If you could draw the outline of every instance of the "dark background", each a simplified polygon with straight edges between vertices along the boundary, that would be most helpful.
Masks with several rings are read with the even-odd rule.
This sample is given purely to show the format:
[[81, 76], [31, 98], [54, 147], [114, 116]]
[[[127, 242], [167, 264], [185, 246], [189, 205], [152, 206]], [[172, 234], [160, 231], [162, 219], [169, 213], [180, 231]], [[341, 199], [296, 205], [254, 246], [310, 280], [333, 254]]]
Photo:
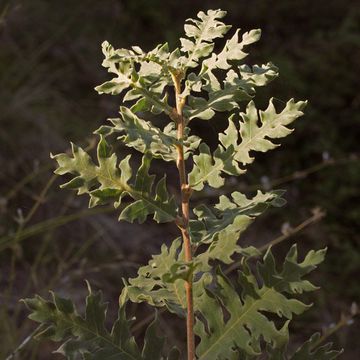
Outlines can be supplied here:
[[[283, 147], [259, 157], [248, 173], [231, 186], [248, 193], [261, 186], [287, 189], [288, 206], [279, 210], [270, 210], [245, 233], [243, 242], [261, 245], [278, 237], [283, 232], [311, 218], [314, 207], [327, 212], [325, 218], [308, 226], [275, 248], [280, 259], [293, 242], [298, 242], [302, 253], [307, 249], [328, 246], [327, 260], [311, 278], [323, 289], [307, 297], [316, 304], [303, 316], [295, 319], [293, 327], [295, 345], [314, 332], [338, 323], [342, 313], [349, 315], [351, 304], [360, 298], [359, 205], [360, 73], [360, 1], [331, 0], [223, 1], [145, 1], [85, 0], [81, 1], [1, 0], [0, 7], [0, 250], [0, 359], [4, 358], [26, 338], [35, 327], [26, 317], [26, 311], [18, 299], [38, 293], [46, 297], [51, 288], [81, 304], [87, 290], [83, 279], [89, 280], [93, 287], [103, 289], [105, 297], [110, 301], [110, 316], [114, 313], [123, 278], [134, 275], [138, 266], [145, 263], [151, 254], [158, 252], [162, 242], [167, 242], [178, 235], [173, 225], [157, 225], [149, 220], [145, 226], [117, 222], [115, 214], [105, 207], [87, 211], [87, 199], [57, 188], [61, 181], [52, 175], [54, 165], [48, 154], [68, 150], [70, 140], [85, 147], [93, 147], [91, 133], [108, 117], [115, 116], [121, 98], [108, 96], [98, 96], [92, 88], [109, 78], [101, 66], [102, 56], [100, 45], [105, 38], [116, 47], [139, 45], [148, 51], [165, 40], [174, 48], [183, 32], [183, 21], [201, 10], [221, 8], [228, 11], [225, 22], [246, 31], [253, 28], [263, 29], [262, 40], [251, 47], [247, 63], [265, 63], [272, 60], [280, 69], [280, 78], [258, 93], [256, 101], [261, 109], [272, 95], [283, 102], [290, 98], [310, 100], [305, 116], [297, 122], [294, 134], [282, 141]], [[345, 347], [346, 351], [340, 358], [353, 360], [359, 357], [359, 326], [356, 317], [352, 326], [344, 326], [330, 338], [338, 347]], [[17, 359], [50, 359], [54, 345], [30, 341]], [[211, 141], [225, 125], [225, 117], [221, 114], [208, 122], [194, 121], [193, 128]], [[182, 322], [169, 322], [160, 317], [161, 328], [170, 336], [170, 342], [181, 343], [176, 337], [184, 331]], [[147, 308], [133, 306], [131, 312], [140, 311], [141, 319], [147, 314]], [[162, 171], [161, 163], [156, 163], [158, 172]], [[205, 199], [213, 199], [210, 192]], [[140, 326], [135, 334], [141, 335]]]

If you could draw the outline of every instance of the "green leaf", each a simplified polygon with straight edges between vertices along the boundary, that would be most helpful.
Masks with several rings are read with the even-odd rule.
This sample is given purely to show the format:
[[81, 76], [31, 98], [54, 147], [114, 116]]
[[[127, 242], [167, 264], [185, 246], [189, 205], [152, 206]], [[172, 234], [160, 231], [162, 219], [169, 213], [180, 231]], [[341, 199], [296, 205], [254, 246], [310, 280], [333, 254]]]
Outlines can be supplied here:
[[222, 87], [215, 89], [209, 93], [208, 99], [204, 99], [203, 97], [197, 97], [190, 95], [188, 97], [188, 105], [184, 107], [184, 116], [190, 120], [196, 118], [208, 120], [214, 116], [216, 111], [230, 111], [239, 107], [238, 103], [245, 100], [250, 100], [251, 96], [239, 86], [239, 84], [236, 80], [237, 78], [234, 72], [230, 70], [227, 75]]
[[[95, 90], [100, 94], [108, 94], [117, 95], [128, 89], [124, 97], [124, 101], [138, 100], [133, 107], [133, 111], [135, 112], [148, 110], [156, 114], [163, 112], [170, 114], [172, 109], [167, 103], [167, 95], [163, 95], [165, 86], [171, 83], [170, 66], [175, 61], [174, 54], [169, 53], [167, 44], [159, 45], [154, 49], [146, 54], [140, 47], [134, 47], [130, 50], [126, 49], [116, 49], [106, 41], [102, 44], [102, 48], [105, 58], [102, 65], [111, 73], [115, 74], [116, 77], [96, 87]], [[139, 72], [135, 69], [135, 64], [140, 64]]]
[[[193, 156], [193, 161], [194, 163], [193, 168], [189, 175], [189, 182], [192, 189], [197, 190], [202, 190], [206, 181], [211, 187], [218, 188], [224, 185], [225, 180], [221, 175], [221, 171], [217, 171], [221, 168], [224, 172], [232, 174], [237, 174], [242, 172], [232, 157], [234, 150], [233, 145], [226, 149], [219, 146], [213, 156], [211, 153], [209, 148], [205, 143], [201, 143], [199, 148], [200, 154]], [[214, 172], [213, 169], [217, 169]]]
[[[249, 155], [249, 151], [257, 151], [264, 152], [276, 148], [279, 144], [275, 144], [270, 140], [281, 138], [290, 134], [293, 130], [286, 127], [303, 114], [302, 110], [306, 107], [306, 102], [302, 101], [296, 102], [292, 99], [286, 103], [285, 108], [279, 113], [277, 113], [273, 103], [273, 99], [271, 99], [266, 110], [258, 112], [255, 107], [254, 103], [251, 101], [248, 106], [245, 113], [240, 113], [241, 118], [240, 125], [241, 143], [237, 146], [235, 158], [239, 163], [246, 164], [250, 163], [255, 159]], [[260, 118], [260, 125], [258, 124]]]
[[[129, 109], [125, 107], [120, 107], [121, 118], [113, 119], [109, 119], [114, 126], [101, 127], [94, 133], [108, 135], [115, 133], [121, 133], [125, 132], [125, 134], [117, 137], [128, 146], [134, 148], [144, 154], [149, 152], [155, 158], [160, 158], [166, 161], [172, 161], [176, 162], [177, 156], [177, 151], [176, 147], [181, 143], [177, 139], [175, 125], [172, 121], [162, 130], [158, 128], [151, 123], [140, 118]], [[184, 155], [186, 160], [190, 153], [194, 151], [198, 146], [201, 140], [201, 139], [196, 136], [186, 136], [183, 141]]]
[[61, 344], [57, 351], [68, 359], [76, 359], [83, 358], [89, 360], [110, 360], [114, 359], [125, 360], [159, 360], [163, 359], [162, 355], [164, 340], [157, 337], [155, 332], [156, 320], [148, 327], [145, 336], [144, 346], [141, 352], [130, 331], [131, 320], [127, 319], [125, 310], [126, 302], [123, 294], [119, 309], [118, 317], [110, 331], [105, 327], [107, 306], [103, 301], [101, 292], [92, 292], [89, 286], [89, 294], [86, 299], [85, 316], [79, 315], [74, 305], [70, 300], [61, 298], [52, 292], [52, 299], [49, 301], [37, 296], [35, 298], [23, 300], [31, 312], [29, 318], [44, 325], [46, 327], [37, 338], [48, 338]]
[[296, 102], [292, 99], [288, 101], [284, 109], [278, 114], [275, 109], [272, 98], [266, 110], [258, 112], [252, 100], [248, 105], [245, 113], [240, 113], [239, 130], [238, 130], [233, 115], [229, 119], [229, 125], [225, 132], [219, 135], [220, 143], [212, 156], [209, 149], [206, 145], [201, 144], [199, 148], [201, 154], [193, 156], [194, 162], [193, 168], [189, 175], [189, 182], [191, 187], [195, 190], [202, 190], [206, 182], [212, 187], [219, 188], [225, 183], [221, 173], [232, 175], [239, 175], [245, 172], [238, 166], [250, 164], [254, 159], [250, 154], [251, 151], [256, 151], [265, 152], [275, 148], [279, 145], [272, 142], [272, 140], [284, 137], [290, 134], [293, 130], [286, 127], [303, 114], [302, 111], [307, 103], [302, 101]]
[[243, 65], [239, 67], [240, 77], [238, 84], [245, 90], [250, 93], [255, 91], [255, 87], [265, 86], [272, 81], [278, 76], [278, 69], [275, 65], [270, 62], [266, 64], [260, 65], [254, 65], [251, 67], [247, 65]]
[[155, 319], [148, 327], [145, 333], [143, 350], [142, 351], [142, 358], [145, 360], [162, 359], [162, 354], [165, 341], [165, 339], [163, 338], [159, 338], [156, 333], [156, 327], [157, 317], [155, 317]]
[[[316, 252], [312, 250], [308, 253], [303, 262], [298, 263], [298, 254], [296, 245], [293, 245], [287, 255], [284, 261], [282, 273], [277, 273], [275, 266], [275, 261], [270, 250], [268, 250], [264, 257], [264, 264], [258, 264], [258, 271], [266, 285], [271, 286], [275, 286], [278, 291], [286, 292], [292, 294], [301, 293], [305, 291], [313, 291], [319, 289], [306, 280], [302, 280], [302, 277], [315, 269], [317, 265], [324, 261], [326, 249], [320, 250]], [[285, 281], [281, 283], [277, 283], [279, 277], [283, 278]], [[268, 272], [270, 268], [272, 272]]]
[[126, 286], [130, 300], [134, 302], [141, 302], [145, 301], [152, 306], [161, 307], [166, 306], [168, 310], [181, 316], [185, 315], [186, 304], [185, 289], [185, 282], [183, 276], [175, 276], [180, 264], [183, 265], [183, 260], [179, 255], [181, 244], [181, 239], [174, 240], [169, 248], [163, 243], [160, 255], [153, 255], [148, 264], [139, 268], [137, 277], [129, 279]]
[[[224, 70], [228, 70], [232, 67], [232, 63], [229, 61], [240, 61], [244, 59], [248, 54], [243, 51], [244, 46], [248, 45], [255, 42], [259, 40], [261, 35], [261, 30], [259, 29], [252, 30], [243, 34], [242, 41], [239, 42], [239, 33], [240, 29], [237, 29], [231, 39], [227, 40], [225, 45], [222, 51], [218, 54], [213, 53], [209, 59], [204, 60], [203, 65], [206, 70], [212, 70], [216, 68]], [[204, 74], [204, 68], [203, 71]]]
[[124, 75], [122, 76], [119, 74], [120, 75], [116, 78], [112, 79], [111, 81], [107, 81], [100, 85], [95, 88], [96, 91], [100, 94], [107, 94], [116, 95], [120, 94], [123, 90], [127, 89], [132, 84], [130, 79]]
[[[262, 352], [259, 341], [261, 337], [265, 343], [270, 344], [274, 348], [283, 348], [288, 340], [288, 321], [292, 319], [294, 314], [300, 314], [310, 307], [289, 295], [288, 289], [293, 288], [292, 282], [298, 283], [303, 281], [304, 267], [313, 268], [318, 264], [322, 256], [317, 251], [317, 256], [311, 255], [306, 258], [303, 263], [298, 263], [292, 269], [291, 277], [288, 271], [286, 262], [281, 272], [276, 270], [273, 262], [268, 259], [273, 257], [270, 249], [265, 256], [261, 267], [263, 271], [255, 275], [244, 260], [242, 271], [238, 273], [238, 285], [242, 291], [237, 290], [218, 269], [216, 277], [217, 287], [210, 287], [211, 277], [203, 276], [203, 293], [197, 298], [199, 314], [195, 329], [200, 341], [196, 351], [199, 360], [208, 359], [210, 355], [212, 359], [233, 359], [240, 350], [251, 356], [259, 356]], [[267, 317], [267, 313], [271, 313], [279, 318], [279, 321], [284, 318], [280, 327]], [[286, 257], [293, 259], [293, 254], [291, 250]], [[259, 276], [261, 285], [257, 282]], [[226, 309], [226, 317], [223, 309]]]
[[127, 192], [137, 201], [125, 207], [125, 208], [120, 215], [120, 219], [123, 219], [132, 222], [137, 219], [139, 223], [144, 222], [149, 214], [154, 214], [154, 220], [159, 223], [175, 221], [177, 209], [174, 197], [169, 195], [166, 188], [166, 176], [163, 177], [157, 184], [155, 191], [155, 197], [151, 197], [152, 190], [155, 177], [154, 175], [149, 175], [148, 172], [150, 167], [151, 159], [146, 153], [143, 158], [142, 163], [136, 175], [134, 187], [135, 193], [134, 197], [131, 192]]
[[[239, 103], [245, 100], [250, 100], [255, 92], [255, 87], [264, 86], [278, 76], [278, 69], [271, 63], [262, 66], [254, 65], [252, 68], [246, 65], [236, 67], [235, 65], [247, 55], [243, 50], [244, 46], [249, 44], [258, 40], [260, 36], [260, 30], [253, 30], [243, 35], [241, 43], [239, 40], [239, 30], [237, 30], [231, 39], [227, 41], [225, 46], [219, 54], [212, 53], [211, 57], [203, 61], [201, 69], [198, 75], [194, 73], [190, 73], [187, 78], [183, 95], [188, 97], [188, 103], [184, 108], [184, 114], [188, 120], [195, 118], [207, 120], [213, 117], [216, 111], [229, 111], [239, 108]], [[219, 69], [228, 71], [222, 86], [218, 79], [218, 75], [214, 75], [214, 71]], [[194, 96], [194, 92], [201, 92], [202, 90], [208, 92], [208, 97]]]
[[217, 19], [223, 18], [226, 14], [226, 12], [221, 10], [208, 10], [206, 14], [201, 11], [197, 14], [198, 19], [188, 19], [185, 25], [185, 33], [188, 38], [181, 38], [181, 51], [188, 54], [185, 60], [184, 68], [192, 68], [197, 66], [200, 58], [206, 57], [211, 54], [214, 46], [213, 41], [214, 39], [223, 37], [225, 33], [231, 28]]
[[119, 218], [132, 222], [137, 219], [140, 223], [145, 221], [147, 216], [153, 214], [154, 219], [158, 222], [169, 222], [174, 221], [177, 215], [177, 207], [174, 198], [167, 193], [166, 186], [166, 178], [164, 177], [159, 181], [154, 192], [152, 191], [154, 180], [154, 175], [148, 175], [151, 160], [148, 155], [144, 155], [142, 164], [138, 170], [134, 183], [129, 182], [132, 177], [132, 171], [129, 163], [130, 157], [129, 155], [118, 164], [116, 153], [112, 153], [111, 149], [103, 135], [100, 135], [97, 154], [98, 161], [98, 165], [94, 164], [91, 158], [83, 149], [72, 144], [72, 157], [65, 153], [52, 156], [58, 163], [58, 167], [55, 171], [56, 174], [63, 175], [68, 173], [74, 175], [74, 178], [60, 187], [78, 190], [78, 194], [88, 193], [90, 196], [90, 207], [95, 206], [110, 201], [114, 202], [115, 207], [120, 206], [122, 198], [127, 195], [131, 196], [134, 202], [127, 206], [122, 211]]
[[209, 260], [217, 260], [229, 265], [233, 262], [232, 255], [238, 253], [247, 256], [260, 256], [260, 252], [252, 246], [244, 248], [238, 245], [239, 238], [241, 234], [257, 216], [271, 206], [277, 205], [280, 202], [282, 191], [263, 193], [259, 191], [256, 196], [251, 199], [246, 198], [246, 196], [238, 192], [231, 193], [231, 199], [223, 195], [220, 197], [219, 202], [215, 207], [211, 209], [204, 205], [198, 206], [193, 210], [198, 220], [192, 220], [190, 224], [190, 229], [191, 239], [194, 244], [199, 245], [208, 244], [208, 247], [201, 253], [196, 255], [197, 270], [208, 271], [212, 268], [209, 264]]
[[198, 220], [192, 220], [191, 223], [190, 229], [195, 228], [191, 233], [193, 242], [209, 243], [212, 242], [219, 232], [226, 230], [228, 226], [233, 225], [235, 219], [242, 218], [250, 219], [258, 215], [270, 205], [274, 204], [281, 194], [278, 192], [263, 193], [258, 191], [257, 195], [251, 199], [249, 199], [244, 195], [238, 192], [233, 192], [231, 195], [231, 199], [224, 195], [220, 196], [219, 203], [212, 208], [211, 209], [205, 205], [198, 206], [193, 210]]
[[337, 351], [332, 349], [331, 351], [332, 343], [328, 343], [322, 346], [317, 346], [317, 343], [320, 338], [320, 333], [316, 333], [307, 341], [296, 351], [294, 355], [289, 358], [291, 360], [330, 360], [338, 358], [342, 354], [343, 350]]

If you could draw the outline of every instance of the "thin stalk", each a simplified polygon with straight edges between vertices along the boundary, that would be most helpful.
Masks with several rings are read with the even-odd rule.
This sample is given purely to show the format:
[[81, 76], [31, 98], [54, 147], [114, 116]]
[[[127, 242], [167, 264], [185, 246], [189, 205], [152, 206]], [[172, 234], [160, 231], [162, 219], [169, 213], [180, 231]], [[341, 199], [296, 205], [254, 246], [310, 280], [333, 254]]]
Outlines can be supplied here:
[[311, 350], [315, 349], [316, 348], [326, 341], [328, 338], [341, 329], [346, 326], [351, 326], [354, 322], [353, 318], [359, 314], [359, 312], [356, 306], [354, 310], [350, 309], [350, 314], [341, 314], [340, 320], [335, 324], [331, 326], [323, 332], [322, 336], [311, 346]]
[[56, 217], [36, 224], [32, 226], [26, 228], [17, 236], [12, 234], [4, 236], [0, 238], [0, 252], [7, 248], [13, 246], [17, 243], [22, 241], [28, 238], [67, 224], [70, 222], [86, 217], [101, 213], [110, 212], [114, 210], [114, 208], [109, 206], [95, 209], [87, 209], [73, 214], [61, 216]]
[[24, 339], [20, 345], [10, 354], [8, 356], [6, 359], [6, 360], [10, 360], [14, 359], [17, 354], [23, 349], [25, 348], [27, 344], [31, 341], [38, 332], [43, 329], [43, 324], [41, 324], [28, 336]]
[[[320, 209], [313, 209], [313, 215], [298, 225], [294, 228], [290, 229], [286, 234], [281, 235], [257, 249], [259, 252], [263, 253], [270, 247], [278, 244], [288, 239], [294, 235], [300, 232], [305, 228], [310, 225], [319, 221], [327, 214]], [[241, 266], [241, 261], [234, 263], [227, 268], [224, 273], [227, 275]]]
[[[189, 202], [191, 194], [191, 190], [187, 181], [184, 154], [183, 143], [185, 123], [184, 118], [182, 113], [185, 102], [185, 98], [181, 98], [181, 74], [172, 74], [172, 77], [175, 89], [176, 105], [176, 112], [172, 118], [175, 119], [177, 127], [177, 138], [179, 142], [177, 146], [177, 166], [180, 180], [181, 196], [181, 204], [182, 214], [181, 219], [177, 222], [182, 234], [185, 257], [185, 261], [189, 262], [192, 261], [192, 251], [189, 232]], [[193, 286], [193, 278], [191, 274], [185, 283], [187, 310], [187, 317], [186, 321], [187, 325], [187, 350], [188, 360], [194, 360], [195, 358], [194, 316], [193, 295], [192, 284]]]

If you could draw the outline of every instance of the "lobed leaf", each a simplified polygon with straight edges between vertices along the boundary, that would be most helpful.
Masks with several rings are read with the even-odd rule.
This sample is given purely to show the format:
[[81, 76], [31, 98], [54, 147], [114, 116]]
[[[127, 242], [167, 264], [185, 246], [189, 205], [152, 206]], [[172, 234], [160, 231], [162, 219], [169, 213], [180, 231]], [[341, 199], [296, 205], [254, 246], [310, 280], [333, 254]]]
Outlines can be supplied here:
[[155, 332], [156, 320], [148, 327], [145, 335], [144, 346], [141, 351], [130, 331], [130, 327], [133, 320], [128, 320], [126, 314], [126, 294], [120, 298], [118, 317], [110, 331], [105, 327], [107, 306], [103, 301], [101, 292], [93, 292], [89, 285], [89, 293], [86, 299], [85, 316], [79, 315], [74, 305], [70, 300], [61, 298], [53, 292], [51, 301], [38, 297], [23, 300], [31, 312], [29, 318], [44, 325], [45, 329], [36, 337], [41, 338], [47, 338], [62, 344], [56, 352], [62, 354], [68, 359], [107, 360], [115, 359], [124, 360], [157, 360], [165, 359], [162, 355], [163, 351], [164, 339], [158, 337]]
[[178, 269], [179, 265], [183, 265], [183, 259], [180, 254], [181, 250], [181, 239], [175, 239], [169, 248], [163, 243], [160, 255], [154, 255], [147, 265], [140, 267], [136, 278], [130, 278], [126, 284], [125, 283], [130, 300], [134, 302], [141, 302], [145, 301], [152, 306], [161, 307], [166, 306], [168, 310], [181, 316], [185, 316], [186, 303], [185, 288], [185, 284], [184, 276], [174, 276]]
[[[95, 133], [106, 136], [115, 133], [121, 133], [125, 132], [125, 134], [118, 137], [127, 146], [131, 147], [144, 154], [149, 152], [155, 158], [160, 158], [166, 161], [172, 161], [176, 162], [177, 156], [177, 152], [176, 148], [180, 143], [177, 139], [175, 125], [172, 121], [162, 130], [153, 125], [153, 124], [138, 117], [132, 110], [125, 107], [120, 107], [120, 112], [121, 118], [109, 119], [113, 126], [101, 126]], [[201, 140], [196, 136], [186, 136], [183, 141], [184, 155], [186, 160], [190, 153], [194, 151], [198, 146]]]
[[319, 332], [312, 335], [310, 339], [303, 344], [289, 359], [292, 360], [330, 360], [335, 359], [340, 356], [343, 351], [341, 350], [337, 351], [331, 349], [333, 343], [328, 343], [319, 347], [318, 343], [320, 336]]
[[[265, 256], [263, 266], [267, 272], [254, 274], [250, 269], [245, 260], [243, 262], [243, 271], [238, 273], [238, 286], [242, 290], [238, 291], [218, 269], [216, 276], [216, 287], [210, 286], [212, 279], [208, 277], [203, 277], [203, 293], [197, 298], [199, 312], [195, 329], [200, 341], [196, 351], [199, 360], [208, 359], [234, 359], [241, 352], [248, 354], [249, 358], [261, 355], [260, 338], [275, 349], [284, 347], [288, 340], [288, 323], [292, 318], [294, 314], [298, 315], [305, 311], [309, 306], [290, 296], [287, 290], [293, 287], [292, 282], [307, 281], [302, 279], [305, 264], [299, 263], [293, 268], [291, 278], [287, 274], [286, 265], [284, 265], [282, 271], [278, 272], [267, 259], [271, 253], [270, 249]], [[323, 251], [319, 251], [316, 256], [309, 256], [305, 266], [316, 267], [323, 255]], [[275, 325], [274, 321], [267, 314], [269, 313], [276, 315], [280, 320], [285, 318], [280, 327]], [[293, 258], [291, 251], [286, 258]], [[267, 278], [262, 277], [263, 273], [267, 273]], [[260, 278], [260, 286], [256, 277]], [[269, 281], [270, 277], [275, 281]]]
[[[271, 99], [266, 110], [258, 112], [255, 107], [254, 103], [251, 101], [248, 105], [245, 113], [240, 113], [241, 118], [240, 125], [241, 143], [237, 146], [236, 151], [235, 160], [245, 165], [252, 162], [255, 159], [249, 155], [250, 151], [256, 151], [265, 152], [273, 149], [280, 145], [274, 144], [271, 140], [285, 137], [290, 134], [293, 130], [286, 127], [303, 114], [302, 110], [306, 107], [306, 102], [302, 101], [296, 102], [292, 99], [286, 103], [285, 108], [279, 113], [277, 113], [273, 103], [273, 99]], [[226, 135], [220, 138], [220, 141], [225, 142]], [[260, 119], [260, 125], [258, 124]]]
[[106, 202], [113, 201], [116, 208], [120, 206], [123, 197], [128, 195], [135, 201], [125, 207], [120, 214], [120, 218], [132, 222], [137, 219], [140, 223], [145, 221], [148, 215], [153, 215], [154, 220], [158, 222], [167, 222], [174, 221], [177, 215], [177, 207], [173, 196], [169, 195], [166, 188], [166, 180], [165, 176], [158, 182], [155, 190], [153, 193], [154, 175], [148, 175], [151, 159], [146, 153], [143, 158], [142, 164], [138, 170], [134, 183], [129, 182], [132, 178], [132, 170], [129, 163], [130, 156], [125, 157], [118, 165], [118, 160], [116, 154], [112, 153], [111, 149], [103, 135], [100, 135], [100, 140], [98, 144], [97, 153], [98, 165], [94, 164], [91, 158], [83, 149], [72, 144], [72, 157], [65, 153], [52, 156], [58, 163], [58, 167], [55, 171], [56, 174], [63, 175], [68, 173], [74, 175], [74, 178], [60, 187], [77, 190], [79, 194], [89, 193], [90, 197], [90, 201], [89, 206], [92, 207]]
[[184, 116], [190, 120], [196, 118], [208, 120], [212, 118], [215, 114], [215, 111], [230, 111], [239, 107], [238, 103], [245, 100], [250, 100], [251, 96], [242, 88], [236, 80], [237, 78], [234, 72], [231, 69], [228, 73], [222, 87], [217, 86], [209, 91], [208, 99], [201, 97], [197, 97], [190, 95], [188, 97], [188, 105], [184, 107]]
[[201, 144], [199, 148], [200, 154], [193, 157], [194, 161], [194, 165], [192, 170], [189, 175], [189, 182], [191, 187], [195, 190], [202, 190], [206, 182], [213, 187], [217, 188], [221, 187], [224, 183], [223, 173], [231, 175], [239, 175], [245, 172], [238, 166], [250, 164], [254, 159], [250, 154], [251, 151], [256, 151], [265, 152], [275, 148], [279, 145], [272, 142], [272, 140], [284, 137], [290, 134], [293, 130], [286, 127], [303, 114], [302, 111], [307, 103], [302, 101], [296, 102], [292, 99], [288, 101], [284, 109], [278, 114], [275, 109], [272, 98], [266, 110], [258, 112], [252, 100], [248, 105], [245, 113], [240, 113], [241, 120], [239, 124], [240, 129], [238, 130], [233, 116], [229, 118], [229, 125], [225, 132], [219, 135], [220, 143], [212, 156], [209, 149], [206, 145]]
[[[124, 101], [138, 100], [132, 108], [134, 112], [143, 111], [150, 111], [156, 114], [163, 112], [170, 114], [172, 109], [167, 103], [167, 98], [164, 94], [164, 90], [165, 86], [171, 83], [170, 68], [172, 63], [176, 63], [178, 56], [176, 51], [170, 55], [167, 44], [159, 45], [154, 49], [146, 54], [140, 47], [134, 47], [130, 50], [126, 49], [116, 49], [106, 41], [102, 45], [104, 57], [103, 66], [108, 69], [108, 72], [115, 74], [116, 77], [96, 87], [95, 90], [100, 94], [106, 94], [117, 95], [127, 90]], [[140, 64], [140, 69], [137, 71], [134, 64]]]
[[214, 47], [213, 39], [220, 38], [231, 28], [217, 19], [223, 18], [226, 14], [226, 12], [221, 10], [208, 10], [206, 14], [201, 10], [197, 15], [198, 19], [187, 19], [187, 22], [184, 27], [187, 38], [181, 38], [181, 51], [188, 54], [188, 56], [185, 61], [184, 68], [191, 68], [197, 66], [201, 58], [206, 57], [211, 54]]
[[246, 257], [260, 255], [259, 251], [255, 248], [251, 246], [245, 248], [238, 245], [239, 238], [241, 234], [259, 214], [266, 210], [270, 206], [279, 206], [283, 205], [284, 201], [281, 197], [283, 191], [276, 191], [262, 194], [259, 190], [257, 195], [251, 199], [238, 192], [231, 193], [231, 199], [223, 195], [220, 197], [219, 202], [215, 207], [211, 209], [204, 205], [197, 206], [194, 210], [197, 220], [192, 220], [190, 224], [191, 241], [198, 246], [208, 244], [202, 253], [197, 254], [196, 262], [199, 263], [197, 269], [203, 271], [208, 271], [212, 268], [209, 264], [209, 260], [217, 260], [230, 265], [233, 261], [232, 257], [236, 252]]
[[[227, 40], [224, 49], [218, 54], [212, 53], [210, 58], [204, 60], [199, 74], [191, 73], [187, 76], [185, 91], [182, 93], [188, 97], [188, 103], [184, 108], [184, 114], [189, 120], [196, 118], [207, 120], [214, 116], [216, 111], [230, 111], [239, 107], [239, 103], [251, 99], [255, 93], [255, 88], [259, 86], [264, 86], [278, 76], [278, 70], [276, 66], [271, 63], [259, 66], [255, 64], [252, 68], [246, 65], [236, 66], [247, 54], [243, 50], [244, 47], [256, 41], [260, 38], [260, 30], [258, 29], [243, 34], [242, 40], [239, 43], [239, 28], [231, 39]], [[215, 70], [223, 70], [227, 72], [222, 85], [214, 73]], [[202, 91], [208, 92], [208, 98], [193, 95]]]

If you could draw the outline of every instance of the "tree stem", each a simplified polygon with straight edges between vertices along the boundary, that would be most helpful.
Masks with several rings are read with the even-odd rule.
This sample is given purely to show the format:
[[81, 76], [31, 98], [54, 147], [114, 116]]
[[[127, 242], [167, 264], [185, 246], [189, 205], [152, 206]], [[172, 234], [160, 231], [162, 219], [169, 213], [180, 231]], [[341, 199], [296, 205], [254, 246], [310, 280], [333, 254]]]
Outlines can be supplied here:
[[[189, 202], [191, 194], [191, 190], [187, 181], [184, 155], [183, 144], [185, 121], [182, 113], [185, 101], [181, 96], [181, 75], [177, 74], [172, 74], [172, 77], [175, 89], [176, 103], [176, 114], [173, 115], [177, 125], [177, 138], [179, 142], [177, 149], [177, 166], [180, 180], [181, 196], [181, 205], [182, 213], [181, 222], [179, 225], [182, 235], [185, 257], [185, 261], [190, 262], [192, 259], [192, 251], [189, 232]], [[193, 280], [192, 274], [185, 283], [187, 310], [187, 360], [195, 360], [195, 348], [194, 325], [193, 289], [192, 288]]]

